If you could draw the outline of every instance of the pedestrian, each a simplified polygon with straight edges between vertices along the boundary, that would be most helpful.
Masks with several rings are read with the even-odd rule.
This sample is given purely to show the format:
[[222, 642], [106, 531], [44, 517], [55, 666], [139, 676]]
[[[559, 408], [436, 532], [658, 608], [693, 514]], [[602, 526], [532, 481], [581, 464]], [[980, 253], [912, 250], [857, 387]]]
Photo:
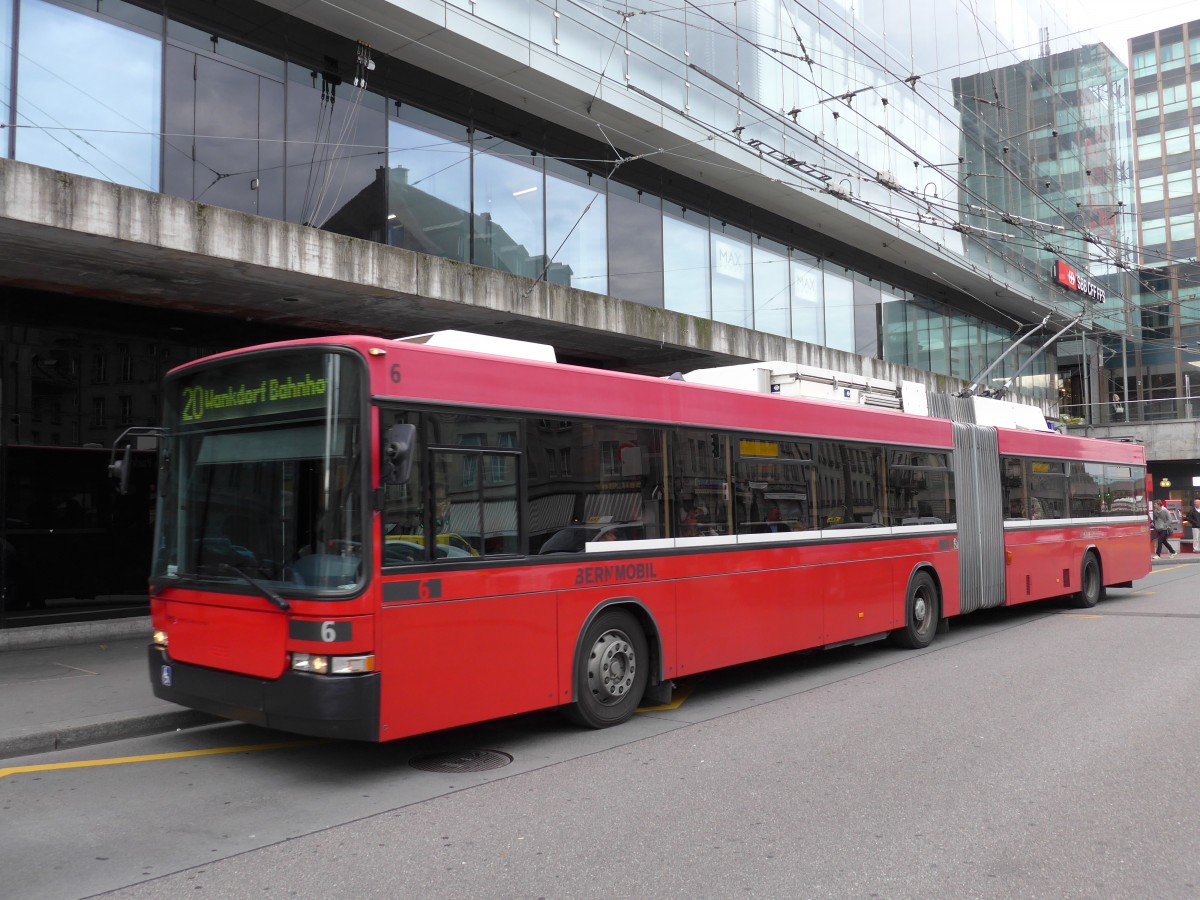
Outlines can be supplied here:
[[1125, 410], [1120, 395], [1114, 392], [1111, 398], [1111, 408], [1113, 421], [1123, 421]]
[[1153, 558], [1158, 559], [1164, 546], [1170, 557], [1174, 558], [1176, 554], [1169, 542], [1169, 538], [1174, 531], [1178, 521], [1173, 511], [1165, 506], [1164, 502], [1160, 499], [1154, 501], [1153, 524], [1157, 540]]
[[1192, 507], [1187, 512], [1185, 518], [1192, 530], [1191, 538], [1192, 542], [1191, 544], [1193, 553], [1200, 552], [1200, 497], [1196, 497], [1193, 501]]

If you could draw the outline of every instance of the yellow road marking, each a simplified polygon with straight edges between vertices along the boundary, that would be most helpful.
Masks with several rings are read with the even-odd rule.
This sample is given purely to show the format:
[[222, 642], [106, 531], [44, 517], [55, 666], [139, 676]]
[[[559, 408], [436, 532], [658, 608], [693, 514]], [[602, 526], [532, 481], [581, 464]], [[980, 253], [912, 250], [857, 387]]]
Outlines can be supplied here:
[[216, 748], [94, 760], [83, 760], [71, 762], [0, 768], [0, 779], [9, 775], [116, 765], [215, 755], [312, 746], [327, 742], [316, 740], [307, 740], [292, 742]]
[[685, 701], [691, 693], [693, 685], [688, 684], [678, 686], [674, 691], [671, 702], [667, 704], [647, 707], [640, 707], [635, 711], [639, 713], [657, 711], [664, 711], [678, 709]]

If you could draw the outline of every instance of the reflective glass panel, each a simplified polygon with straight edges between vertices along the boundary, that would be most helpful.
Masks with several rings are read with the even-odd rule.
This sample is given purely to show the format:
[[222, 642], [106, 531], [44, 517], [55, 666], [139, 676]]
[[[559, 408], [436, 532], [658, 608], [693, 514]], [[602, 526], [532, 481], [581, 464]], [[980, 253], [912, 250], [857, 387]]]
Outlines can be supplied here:
[[880, 357], [879, 345], [879, 308], [881, 301], [881, 290], [879, 282], [859, 277], [854, 282], [854, 321], [855, 351], [858, 355], [870, 357]]
[[547, 192], [547, 248], [552, 257], [545, 280], [601, 294], [607, 293], [607, 221], [604, 179], [551, 159], [547, 164], [546, 188]]
[[[0, 121], [6, 124], [10, 122], [10, 105], [12, 50], [12, 0], [0, 0]], [[0, 142], [0, 157], [9, 157], [9, 140], [6, 135]]]
[[22, 161], [152, 191], [159, 191], [159, 148], [162, 50], [159, 40], [118, 25], [38, 0], [27, 0], [22, 5], [20, 51], [17, 64], [18, 92], [16, 158]]
[[682, 110], [686, 101], [685, 92], [686, 70], [684, 60], [668, 49], [683, 47], [684, 29], [682, 17], [667, 15], [638, 15], [630, 19], [624, 24], [630, 35], [629, 40], [628, 73], [631, 85], [658, 99], [667, 107]]
[[442, 118], [410, 107], [402, 107], [389, 121], [387, 243], [394, 246], [465, 262], [469, 260], [470, 222], [470, 153], [467, 129]]
[[908, 364], [906, 332], [907, 326], [906, 311], [910, 304], [903, 301], [903, 296], [886, 292], [883, 296], [882, 314], [883, 332], [883, 357], [886, 361], [898, 364]]
[[824, 296], [824, 285], [820, 263], [817, 258], [793, 251], [790, 264], [792, 296], [792, 338], [821, 346], [825, 343]]
[[758, 236], [755, 240], [753, 248], [754, 288], [754, 312], [753, 327], [759, 331], [785, 336], [790, 336], [790, 314], [789, 301], [790, 275], [786, 248], [782, 245]]
[[609, 291], [613, 296], [657, 307], [663, 307], [663, 229], [660, 199], [656, 196], [616, 182], [610, 182], [608, 200]]
[[747, 328], [753, 327], [753, 272], [751, 262], [751, 248], [747, 232], [724, 223], [714, 222], [711, 234], [712, 286], [713, 320]]
[[238, 66], [171, 45], [167, 49], [167, 134], [164, 140], [164, 191], [208, 204], [266, 216], [281, 217], [283, 209], [283, 84]]
[[541, 157], [532, 154], [528, 148], [495, 137], [477, 136], [474, 176], [474, 263], [530, 278], [539, 278], [546, 264], [544, 245], [544, 184]]
[[855, 352], [854, 338], [853, 281], [849, 274], [841, 267], [827, 266], [824, 271], [824, 290], [826, 337], [826, 345], [833, 349]]
[[289, 64], [287, 91], [287, 219], [349, 236], [379, 241], [384, 238], [385, 200], [386, 121], [383, 97], [356, 89], [335, 75]]
[[667, 309], [703, 318], [710, 318], [709, 275], [709, 251], [708, 216], [671, 206], [669, 214], [663, 215], [665, 305]]

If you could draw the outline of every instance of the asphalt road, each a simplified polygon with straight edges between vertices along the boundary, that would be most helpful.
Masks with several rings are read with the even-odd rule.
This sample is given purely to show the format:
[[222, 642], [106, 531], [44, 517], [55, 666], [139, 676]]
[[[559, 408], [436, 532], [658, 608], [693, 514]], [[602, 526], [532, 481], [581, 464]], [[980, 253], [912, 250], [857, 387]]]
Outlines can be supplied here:
[[[109, 891], [122, 898], [327, 896], [545, 898], [646, 897], [1194, 898], [1200, 895], [1200, 790], [1196, 749], [1200, 726], [1200, 567], [1165, 567], [1086, 613], [1053, 604], [983, 613], [958, 621], [925, 652], [874, 645], [772, 660], [697, 678], [678, 708], [644, 713], [617, 729], [581, 732], [552, 715], [534, 715], [386, 745], [314, 744], [240, 725], [222, 725], [17, 760], [22, 766], [0, 778], [0, 873], [20, 898], [81, 898]], [[485, 750], [501, 752], [499, 769], [469, 771]], [[451, 770], [432, 773], [415, 767], [432, 753]]]

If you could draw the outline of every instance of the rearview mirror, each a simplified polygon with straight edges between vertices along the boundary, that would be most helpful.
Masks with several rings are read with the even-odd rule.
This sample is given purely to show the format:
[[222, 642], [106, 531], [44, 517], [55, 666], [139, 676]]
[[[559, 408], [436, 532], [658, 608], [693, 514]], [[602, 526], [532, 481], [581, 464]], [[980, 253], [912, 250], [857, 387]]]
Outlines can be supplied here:
[[139, 450], [154, 450], [158, 445], [159, 439], [165, 435], [165, 429], [155, 426], [130, 426], [114, 441], [110, 454], [110, 461], [107, 468], [107, 473], [118, 492], [123, 495], [128, 493], [132, 470], [132, 451], [135, 447]]
[[410, 477], [416, 429], [415, 424], [394, 424], [388, 431], [381, 458], [381, 470], [380, 479], [382, 484], [406, 484]]
[[109, 478], [113, 481], [118, 494], [124, 495], [128, 493], [131, 468], [131, 456], [132, 448], [130, 444], [125, 444], [122, 458], [116, 459], [116, 448], [114, 448], [113, 455], [107, 468]]

